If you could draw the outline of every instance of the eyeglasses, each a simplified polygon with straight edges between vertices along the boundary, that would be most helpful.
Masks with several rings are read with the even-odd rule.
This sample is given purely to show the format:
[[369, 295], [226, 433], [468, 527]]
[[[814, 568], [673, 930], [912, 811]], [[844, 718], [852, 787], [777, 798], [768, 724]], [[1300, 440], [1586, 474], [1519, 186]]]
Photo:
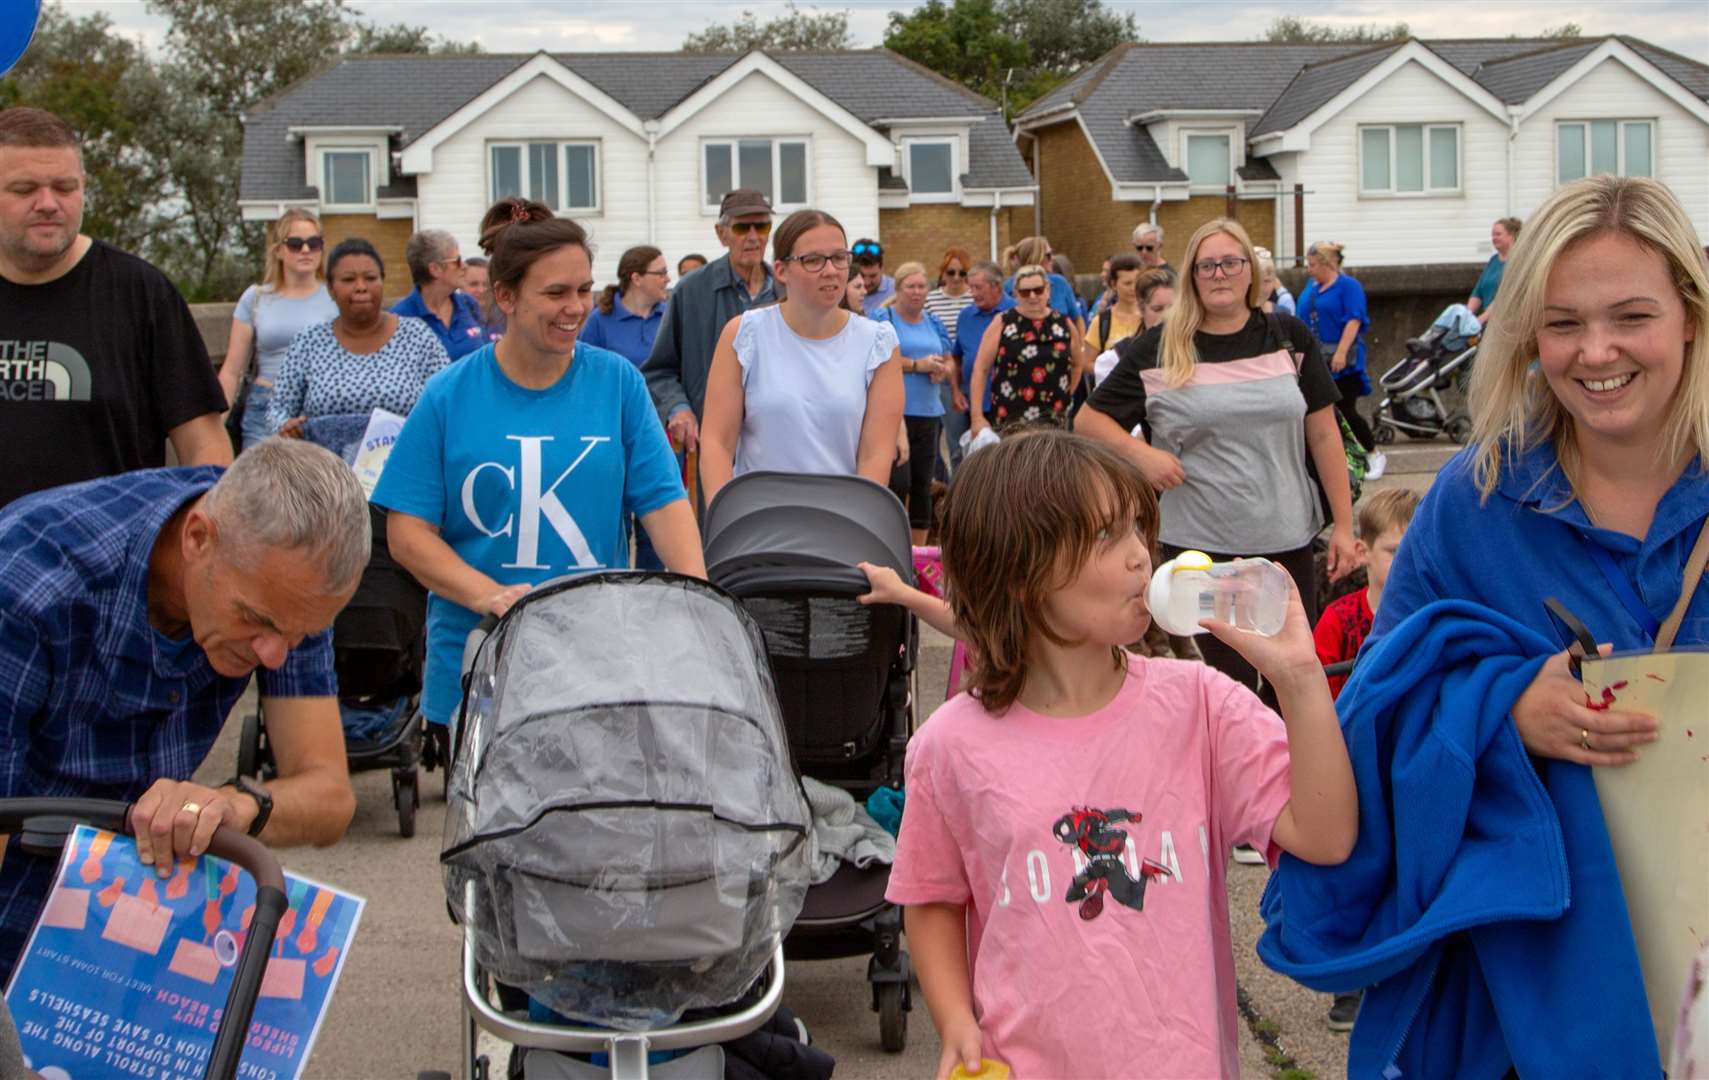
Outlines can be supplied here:
[[1015, 290], [1016, 295], [1023, 298], [1031, 298], [1043, 296], [1047, 291], [1047, 286], [1040, 285], [1031, 287], [1021, 287], [1017, 286]]
[[320, 252], [324, 246], [324, 238], [318, 235], [311, 237], [286, 237], [282, 242], [287, 249], [294, 253], [299, 253], [306, 249], [311, 252]]
[[762, 237], [769, 236], [772, 230], [772, 224], [769, 220], [762, 222], [732, 222], [727, 227], [734, 236], [745, 236], [756, 232]]
[[1136, 252], [1145, 253], [1157, 251], [1159, 245], [1155, 244], [1136, 244], [1134, 246]]
[[841, 250], [829, 253], [812, 253], [784, 258], [782, 262], [795, 262], [804, 270], [810, 273], [816, 273], [822, 271], [828, 263], [837, 269], [846, 271], [850, 264], [853, 253]]
[[460, 254], [443, 260], [438, 260], [438, 264], [460, 267], [463, 265], [463, 260]]
[[966, 271], [956, 268], [947, 268], [942, 273], [942, 277], [949, 278], [959, 279], [966, 277]]
[[658, 270], [648, 270], [640, 272], [644, 276], [657, 276], [667, 280], [669, 279], [669, 271], [666, 269], [660, 269]]
[[1214, 278], [1219, 269], [1227, 278], [1237, 274], [1250, 263], [1245, 257], [1231, 255], [1219, 259], [1203, 259], [1194, 264], [1195, 273], [1202, 278]]
[[868, 242], [857, 242], [850, 251], [855, 257], [871, 256], [882, 260], [882, 249], [879, 244]]

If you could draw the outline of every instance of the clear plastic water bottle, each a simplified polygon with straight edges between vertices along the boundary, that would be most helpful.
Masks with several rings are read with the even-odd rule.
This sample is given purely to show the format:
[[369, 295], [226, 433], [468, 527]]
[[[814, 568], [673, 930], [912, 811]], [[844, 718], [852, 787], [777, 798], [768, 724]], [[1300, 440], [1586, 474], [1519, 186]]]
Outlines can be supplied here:
[[1289, 581], [1286, 570], [1264, 558], [1245, 558], [1217, 564], [1202, 552], [1187, 551], [1157, 567], [1147, 591], [1147, 604], [1155, 622], [1168, 633], [1186, 637], [1205, 632], [1198, 621], [1207, 618], [1226, 622], [1242, 629], [1273, 637], [1284, 625], [1288, 609]]

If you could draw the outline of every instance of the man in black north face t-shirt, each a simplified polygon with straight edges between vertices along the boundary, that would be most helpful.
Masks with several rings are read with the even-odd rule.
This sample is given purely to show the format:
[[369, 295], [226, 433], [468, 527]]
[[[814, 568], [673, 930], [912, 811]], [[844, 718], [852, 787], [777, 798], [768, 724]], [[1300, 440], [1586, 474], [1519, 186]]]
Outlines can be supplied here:
[[219, 419], [227, 405], [190, 311], [167, 277], [147, 262], [80, 233], [85, 177], [76, 136], [61, 119], [42, 110], [20, 107], [0, 111], [0, 433], [0, 507], [36, 490], [165, 464], [165, 444], [170, 440], [180, 465], [231, 464], [231, 446]]

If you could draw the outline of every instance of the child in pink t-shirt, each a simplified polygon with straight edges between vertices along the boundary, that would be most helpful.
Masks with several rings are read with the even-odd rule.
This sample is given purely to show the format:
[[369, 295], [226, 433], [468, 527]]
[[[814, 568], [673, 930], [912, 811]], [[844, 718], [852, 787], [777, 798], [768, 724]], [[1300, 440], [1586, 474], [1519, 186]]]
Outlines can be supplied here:
[[1007, 1063], [1016, 1077], [1205, 1077], [1238, 1075], [1238, 1020], [1224, 872], [1231, 846], [1249, 842], [1274, 862], [1280, 849], [1325, 865], [1346, 859], [1357, 836], [1357, 805], [1351, 768], [1303, 609], [1295, 596], [1285, 628], [1272, 638], [1204, 622], [1275, 684], [1286, 724], [1241, 685], [1203, 664], [1132, 656], [1120, 646], [1140, 639], [1150, 619], [1144, 603], [1158, 521], [1157, 500], [1137, 469], [1110, 449], [1064, 431], [1038, 431], [1011, 438], [963, 462], [940, 522], [948, 608], [878, 573], [868, 602], [901, 602], [969, 641], [974, 659], [968, 688], [936, 712], [908, 746], [906, 807], [887, 898], [906, 907], [905, 927], [924, 994], [943, 1043], [937, 1076], [990, 1058]]

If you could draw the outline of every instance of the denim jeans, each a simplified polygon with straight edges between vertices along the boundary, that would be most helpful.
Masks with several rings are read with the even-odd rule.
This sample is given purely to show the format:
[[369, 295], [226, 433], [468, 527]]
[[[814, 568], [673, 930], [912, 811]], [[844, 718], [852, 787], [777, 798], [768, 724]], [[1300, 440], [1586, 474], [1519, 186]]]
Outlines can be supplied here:
[[970, 416], [969, 412], [958, 412], [953, 405], [954, 388], [946, 382], [940, 389], [945, 408], [943, 419], [943, 432], [946, 440], [948, 457], [947, 466], [940, 455], [936, 474], [937, 479], [947, 482], [962, 460], [961, 437], [970, 427]]
[[242, 447], [245, 451], [274, 433], [268, 422], [267, 414], [274, 387], [251, 382], [241, 422]]

